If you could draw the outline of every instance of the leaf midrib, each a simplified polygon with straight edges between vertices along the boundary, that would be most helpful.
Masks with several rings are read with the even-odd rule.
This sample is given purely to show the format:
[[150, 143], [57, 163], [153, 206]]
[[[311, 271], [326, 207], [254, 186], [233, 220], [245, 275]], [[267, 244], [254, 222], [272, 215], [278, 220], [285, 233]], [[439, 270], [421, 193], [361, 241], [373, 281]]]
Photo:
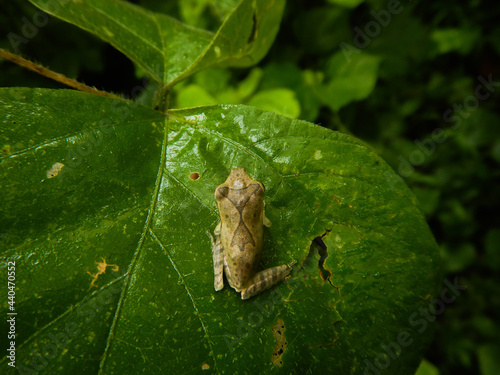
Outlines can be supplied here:
[[122, 292], [120, 295], [112, 324], [110, 328], [106, 344], [101, 360], [98, 375], [104, 375], [104, 368], [113, 340], [115, 331], [126, 295], [132, 274], [132, 271], [136, 264], [139, 254], [143, 247], [144, 242], [151, 225], [152, 219], [154, 215], [154, 211], [159, 194], [161, 183], [165, 169], [166, 161], [168, 138], [168, 118], [165, 117], [164, 122], [164, 138], [162, 144], [162, 151], [160, 160], [160, 164], [155, 183], [155, 189], [153, 193], [150, 206], [143, 231], [137, 247], [126, 273]]

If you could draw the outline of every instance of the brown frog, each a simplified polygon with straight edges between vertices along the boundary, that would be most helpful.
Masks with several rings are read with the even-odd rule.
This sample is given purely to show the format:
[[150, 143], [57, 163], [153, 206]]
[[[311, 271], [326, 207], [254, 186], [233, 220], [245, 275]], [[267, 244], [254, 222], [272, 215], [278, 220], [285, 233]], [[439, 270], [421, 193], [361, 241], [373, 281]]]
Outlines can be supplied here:
[[241, 299], [247, 299], [271, 287], [279, 282], [289, 274], [295, 261], [290, 263], [256, 272], [257, 267], [261, 257], [262, 247], [263, 225], [270, 226], [270, 222], [264, 215], [264, 187], [262, 183], [255, 181], [247, 174], [243, 168], [238, 168], [232, 170], [226, 181], [215, 189], [215, 195], [218, 205], [221, 220], [214, 230], [215, 238], [212, 237], [212, 246], [214, 270], [214, 286], [216, 291], [223, 289], [223, 273], [225, 273], [230, 286], [241, 293]]

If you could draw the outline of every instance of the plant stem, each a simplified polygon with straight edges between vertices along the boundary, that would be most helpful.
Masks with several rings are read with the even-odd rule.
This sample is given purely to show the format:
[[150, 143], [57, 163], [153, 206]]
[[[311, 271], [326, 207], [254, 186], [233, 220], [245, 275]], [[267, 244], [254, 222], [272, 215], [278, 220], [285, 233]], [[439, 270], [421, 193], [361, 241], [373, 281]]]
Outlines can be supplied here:
[[75, 89], [80, 91], [117, 99], [124, 99], [119, 96], [105, 91], [101, 91], [95, 88], [91, 87], [53, 71], [40, 65], [23, 58], [17, 55], [11, 53], [3, 49], [0, 49], [0, 57], [12, 62], [16, 64], [39, 74], [53, 80]]

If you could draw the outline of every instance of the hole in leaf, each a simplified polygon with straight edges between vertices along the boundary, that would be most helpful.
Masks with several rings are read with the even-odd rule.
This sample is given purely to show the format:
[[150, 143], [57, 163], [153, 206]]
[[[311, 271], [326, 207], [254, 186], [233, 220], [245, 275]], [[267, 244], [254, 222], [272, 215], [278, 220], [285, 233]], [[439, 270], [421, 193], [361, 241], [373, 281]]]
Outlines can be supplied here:
[[247, 44], [251, 44], [252, 43], [257, 39], [258, 29], [258, 23], [256, 14], [254, 11], [252, 19], [252, 29], [249, 35], [247, 42]]
[[328, 270], [324, 268], [324, 263], [328, 255], [327, 247], [321, 237], [317, 237], [313, 242], [313, 246], [317, 246], [318, 253], [320, 256], [320, 258], [318, 262], [318, 267], [320, 271], [320, 275], [323, 280], [326, 281], [330, 281], [330, 279], [332, 275], [331, 271]]
[[306, 259], [308, 261], [312, 260], [316, 252], [317, 252], [320, 257], [318, 261], [318, 267], [321, 279], [329, 282], [332, 275], [332, 272], [324, 268], [324, 263], [328, 256], [328, 249], [326, 245], [322, 239], [322, 237], [316, 237], [312, 242], [309, 251], [308, 255]]

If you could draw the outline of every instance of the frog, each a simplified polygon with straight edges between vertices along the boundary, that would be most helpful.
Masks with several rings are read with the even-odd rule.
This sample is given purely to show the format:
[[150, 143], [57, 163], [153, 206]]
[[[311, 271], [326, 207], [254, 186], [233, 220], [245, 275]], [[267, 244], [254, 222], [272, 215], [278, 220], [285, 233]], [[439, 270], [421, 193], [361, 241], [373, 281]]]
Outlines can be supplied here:
[[214, 273], [214, 287], [216, 292], [224, 288], [223, 273], [231, 287], [241, 294], [241, 299], [246, 300], [272, 287], [289, 275], [296, 261], [256, 272], [261, 258], [263, 243], [263, 227], [272, 225], [264, 214], [264, 186], [261, 182], [253, 180], [246, 172], [244, 168], [234, 168], [230, 173], [226, 181], [215, 189], [215, 194], [220, 216], [220, 221], [215, 228], [214, 233], [211, 237]]

